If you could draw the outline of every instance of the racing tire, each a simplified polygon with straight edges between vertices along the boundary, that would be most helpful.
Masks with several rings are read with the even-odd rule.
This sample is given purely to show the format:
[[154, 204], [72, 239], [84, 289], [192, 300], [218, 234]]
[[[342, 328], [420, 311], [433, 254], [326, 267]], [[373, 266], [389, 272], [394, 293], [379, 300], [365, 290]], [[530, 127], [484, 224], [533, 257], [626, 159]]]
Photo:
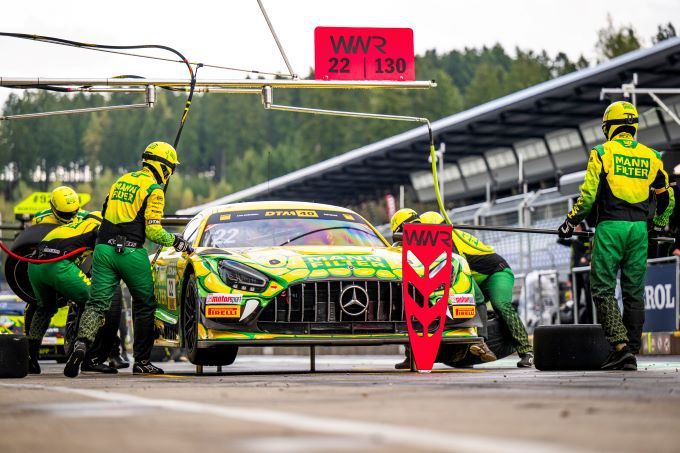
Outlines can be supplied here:
[[[28, 263], [16, 259], [8, 255], [5, 264], [5, 278], [8, 284], [14, 293], [27, 303], [35, 303], [36, 299], [28, 277]], [[22, 256], [27, 257], [33, 253], [42, 239], [53, 229], [59, 225], [53, 224], [39, 224], [30, 227], [20, 233], [13, 241], [10, 250], [16, 254]]]
[[28, 343], [27, 337], [20, 335], [6, 334], [8, 335], [0, 335], [0, 378], [24, 378], [28, 373], [28, 364], [29, 360]]
[[192, 364], [208, 366], [225, 366], [230, 365], [235, 361], [238, 351], [238, 347], [229, 345], [210, 348], [197, 348], [198, 341], [197, 337], [198, 329], [200, 300], [195, 276], [192, 272], [188, 278], [186, 289], [184, 292], [185, 296], [182, 306], [182, 332], [188, 359]]
[[600, 370], [610, 351], [610, 347], [600, 325], [594, 324], [582, 324], [580, 325], [550, 325], [537, 327], [534, 332], [534, 364], [537, 369], [543, 371], [563, 371]]

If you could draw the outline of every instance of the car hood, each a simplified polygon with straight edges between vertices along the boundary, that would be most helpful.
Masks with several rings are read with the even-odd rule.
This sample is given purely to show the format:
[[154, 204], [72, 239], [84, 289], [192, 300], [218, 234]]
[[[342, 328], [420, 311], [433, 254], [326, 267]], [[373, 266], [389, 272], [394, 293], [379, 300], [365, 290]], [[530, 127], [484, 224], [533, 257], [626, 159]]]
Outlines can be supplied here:
[[199, 254], [204, 258], [220, 259], [225, 258], [246, 264], [277, 279], [281, 279], [288, 284], [308, 279], [349, 278], [373, 278], [391, 280], [400, 279], [402, 275], [402, 260], [401, 251], [395, 248], [310, 246], [297, 246], [293, 247], [275, 247], [210, 250], [199, 250]]

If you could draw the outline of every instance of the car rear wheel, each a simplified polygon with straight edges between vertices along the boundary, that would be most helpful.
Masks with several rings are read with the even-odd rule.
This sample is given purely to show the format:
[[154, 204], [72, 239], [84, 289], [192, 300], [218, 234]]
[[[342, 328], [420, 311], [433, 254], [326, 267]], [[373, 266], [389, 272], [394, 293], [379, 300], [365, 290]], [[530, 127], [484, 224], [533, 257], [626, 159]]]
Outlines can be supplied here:
[[229, 345], [211, 348], [198, 348], [198, 334], [199, 316], [198, 307], [200, 307], [198, 290], [195, 275], [191, 274], [188, 279], [184, 300], [182, 306], [182, 324], [184, 343], [187, 351], [187, 355], [190, 362], [196, 365], [217, 366], [223, 366], [230, 365], [234, 362], [238, 352], [238, 347]]

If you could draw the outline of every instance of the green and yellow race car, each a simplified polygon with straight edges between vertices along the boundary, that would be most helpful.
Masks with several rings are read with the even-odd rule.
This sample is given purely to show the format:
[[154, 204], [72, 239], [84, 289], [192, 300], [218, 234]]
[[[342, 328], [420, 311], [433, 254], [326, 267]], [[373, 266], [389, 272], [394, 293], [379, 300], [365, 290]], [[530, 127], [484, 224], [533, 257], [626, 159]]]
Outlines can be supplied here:
[[[227, 365], [233, 363], [240, 346], [357, 345], [408, 344], [408, 338], [402, 293], [402, 256], [400, 247], [391, 247], [370, 223], [353, 211], [336, 206], [298, 202], [250, 202], [207, 208], [189, 220], [182, 234], [197, 250], [190, 257], [167, 248], [161, 253], [153, 268], [158, 308], [156, 312], [157, 346], [185, 347], [192, 363], [199, 365]], [[442, 341], [447, 353], [455, 354], [455, 348], [465, 352], [469, 345], [480, 341], [476, 328], [482, 325], [475, 304], [474, 289], [467, 265], [462, 258], [453, 260], [452, 285]], [[413, 289], [414, 297], [422, 303], [422, 297]], [[430, 296], [433, 303], [442, 294]]]

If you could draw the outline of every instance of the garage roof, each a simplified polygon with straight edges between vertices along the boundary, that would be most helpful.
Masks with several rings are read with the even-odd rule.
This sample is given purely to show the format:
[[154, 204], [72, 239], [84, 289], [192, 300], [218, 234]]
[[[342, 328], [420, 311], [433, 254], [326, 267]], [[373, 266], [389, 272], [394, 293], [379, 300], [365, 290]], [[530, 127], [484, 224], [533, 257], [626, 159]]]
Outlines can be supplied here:
[[[559, 130], [572, 129], [578, 132], [587, 151], [580, 125], [600, 118], [606, 101], [599, 100], [602, 87], [618, 88], [624, 83], [630, 82], [634, 73], [638, 74], [638, 87], [678, 87], [680, 83], [680, 37], [664, 41], [652, 47], [631, 52], [596, 66], [565, 75], [441, 119], [432, 123], [436, 143], [446, 143], [445, 161], [450, 164], [475, 156], [483, 158], [486, 168], [491, 170], [485, 152], [502, 148], [510, 148], [517, 159], [515, 143], [533, 139], [544, 139], [546, 135]], [[410, 185], [412, 173], [428, 169], [428, 136], [426, 127], [422, 126], [348, 152], [299, 170], [226, 196], [209, 203], [180, 211], [184, 214], [199, 212], [204, 207], [240, 201], [276, 199], [290, 199], [338, 204], [354, 204], [392, 192], [400, 185]], [[553, 178], [562, 168], [554, 159], [548, 146], [547, 158], [553, 165], [548, 169]], [[654, 106], [653, 101], [647, 95], [636, 100], [639, 107]], [[672, 146], [674, 142], [663, 124], [665, 135], [664, 146]]]

